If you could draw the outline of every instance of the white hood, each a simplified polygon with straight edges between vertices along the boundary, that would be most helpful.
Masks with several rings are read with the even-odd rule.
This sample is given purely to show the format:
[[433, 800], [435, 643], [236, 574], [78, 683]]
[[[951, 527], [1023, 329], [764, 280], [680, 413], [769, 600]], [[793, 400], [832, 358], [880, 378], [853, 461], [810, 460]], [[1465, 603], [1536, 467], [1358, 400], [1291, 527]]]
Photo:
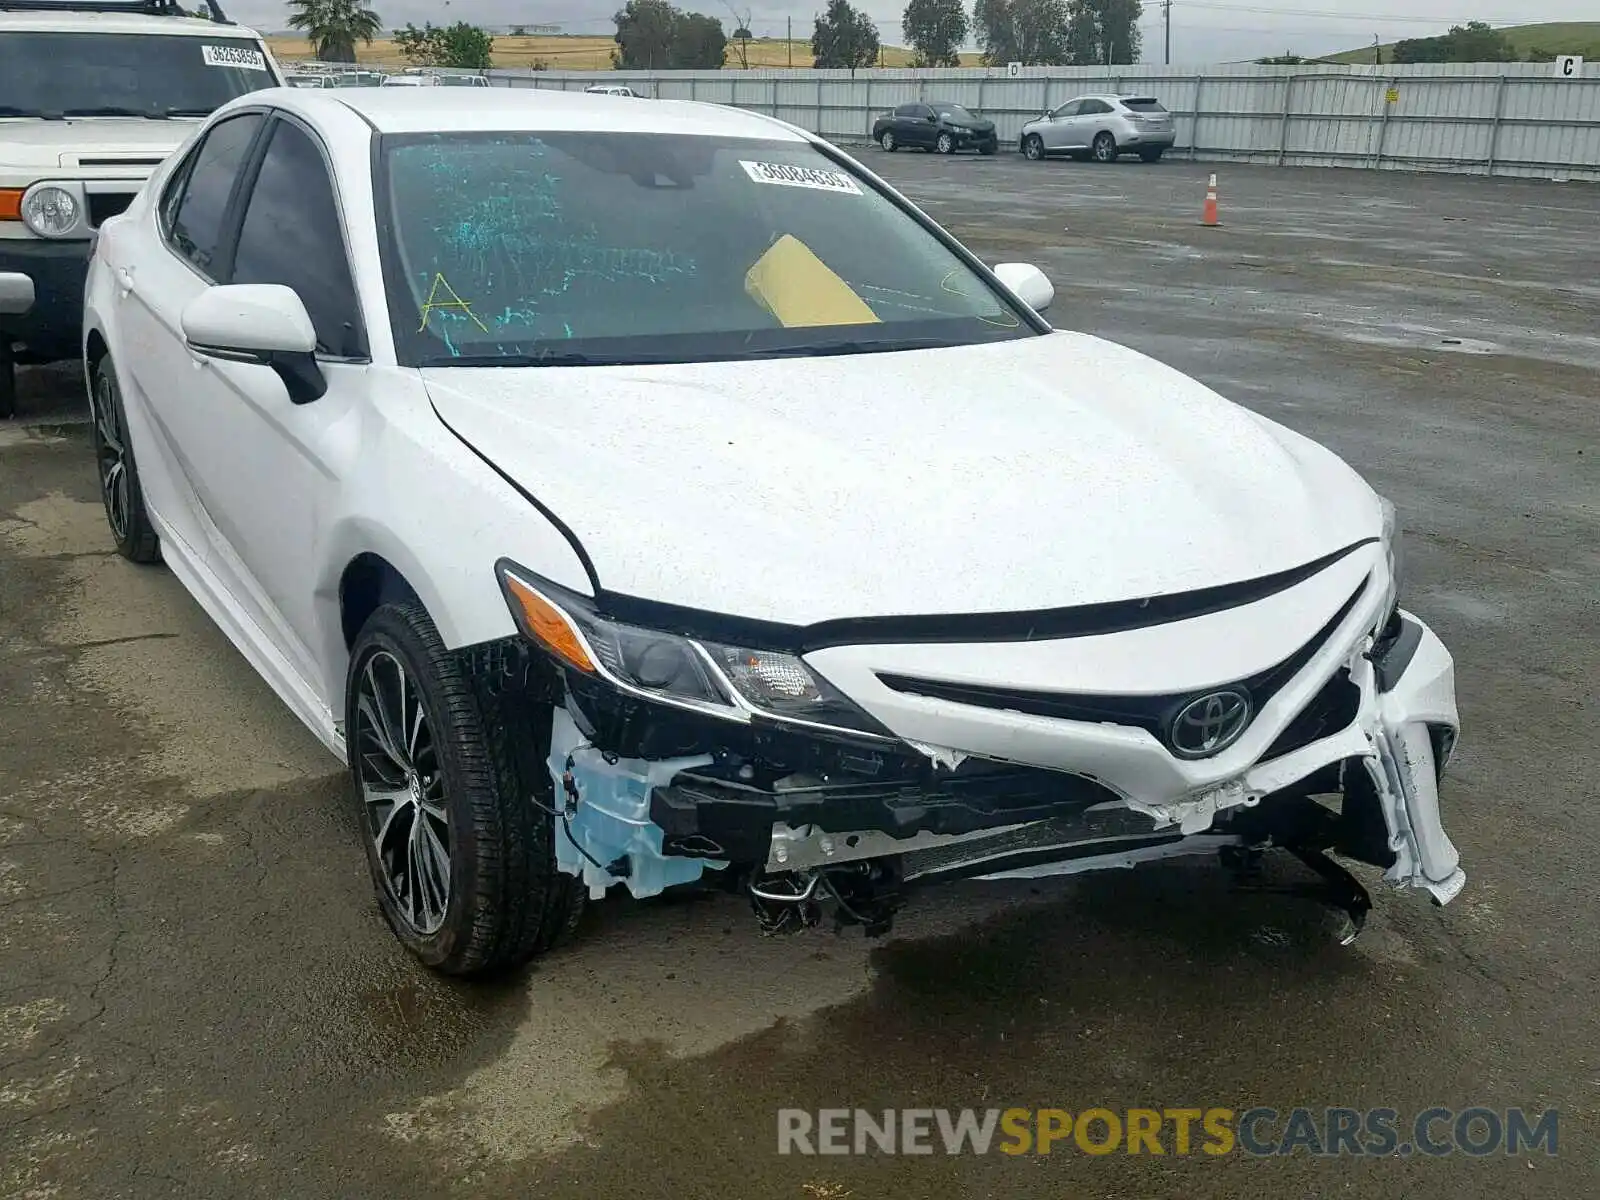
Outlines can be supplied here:
[[1380, 510], [1373, 492], [1334, 455], [1132, 350], [1085, 335], [1059, 334], [982, 346], [820, 358], [613, 368], [428, 368], [422, 373], [442, 419], [570, 526], [593, 560], [604, 589], [711, 611], [796, 624], [853, 616], [1035, 610], [1143, 597], [1247, 580], [1299, 566], [1380, 531]]
[[[52, 175], [69, 168], [72, 178], [148, 176], [155, 164], [175, 150], [193, 134], [202, 122], [188, 119], [149, 120], [141, 118], [71, 118], [63, 120], [0, 120], [0, 168], [35, 168]], [[103, 165], [78, 170], [81, 159], [112, 160]]]

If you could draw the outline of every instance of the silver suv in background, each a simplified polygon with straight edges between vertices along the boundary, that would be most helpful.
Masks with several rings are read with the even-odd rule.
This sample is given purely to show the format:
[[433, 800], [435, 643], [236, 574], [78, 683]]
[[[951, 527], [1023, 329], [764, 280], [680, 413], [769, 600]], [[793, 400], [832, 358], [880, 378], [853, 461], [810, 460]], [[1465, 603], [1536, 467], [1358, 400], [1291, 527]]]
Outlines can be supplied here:
[[1052, 154], [1067, 154], [1111, 164], [1124, 154], [1137, 154], [1147, 162], [1157, 162], [1175, 141], [1175, 127], [1171, 113], [1154, 97], [1101, 94], [1075, 97], [1022, 127], [1019, 147], [1025, 156], [1038, 162]]

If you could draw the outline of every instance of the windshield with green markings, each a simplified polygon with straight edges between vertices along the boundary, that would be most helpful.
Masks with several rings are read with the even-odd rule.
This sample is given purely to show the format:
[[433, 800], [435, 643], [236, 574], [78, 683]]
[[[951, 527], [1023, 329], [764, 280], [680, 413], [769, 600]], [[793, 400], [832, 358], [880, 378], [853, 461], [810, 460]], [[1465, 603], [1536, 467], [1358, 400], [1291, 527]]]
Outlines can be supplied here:
[[820, 353], [850, 353], [991, 341], [1035, 334], [1036, 327], [985, 281], [956, 250], [867, 181], [806, 143], [656, 134], [549, 132], [383, 136], [378, 186], [389, 302], [400, 356], [408, 364], [586, 364], [691, 361]]

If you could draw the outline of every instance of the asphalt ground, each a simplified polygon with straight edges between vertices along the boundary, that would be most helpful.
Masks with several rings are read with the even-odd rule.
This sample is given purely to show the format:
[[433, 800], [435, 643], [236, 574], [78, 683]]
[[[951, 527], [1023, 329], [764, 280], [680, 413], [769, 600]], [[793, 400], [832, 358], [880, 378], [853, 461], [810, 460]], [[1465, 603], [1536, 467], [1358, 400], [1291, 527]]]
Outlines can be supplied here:
[[[969, 884], [925, 896], [883, 943], [823, 932], [765, 940], [736, 898], [700, 895], [597, 905], [575, 943], [509, 980], [468, 986], [427, 975], [402, 953], [376, 914], [342, 770], [287, 713], [170, 576], [114, 557], [96, 495], [79, 381], [70, 368], [28, 372], [18, 420], [0, 429], [0, 1196], [38, 1197], [507, 1195], [673, 1197], [1537, 1197], [1600, 1195], [1600, 1027], [1596, 927], [1600, 530], [1600, 190], [1580, 185], [1221, 166], [1222, 229], [1197, 226], [1208, 167], [945, 158], [864, 149], [860, 155], [991, 261], [1035, 261], [1056, 283], [1052, 319], [1150, 352], [1339, 451], [1401, 508], [1413, 607], [1456, 653], [1464, 732], [1444, 802], [1470, 881], [1448, 909], [1384, 889], [1364, 936], [1340, 948], [1327, 913], [1299, 900], [1239, 893], [1206, 861], [1027, 886]], [[1434, 1106], [1559, 1109], [1559, 1154], [1374, 1158], [1084, 1154], [1065, 1141], [1049, 1155], [778, 1156], [778, 1108], [1392, 1108], [1409, 1115]]]

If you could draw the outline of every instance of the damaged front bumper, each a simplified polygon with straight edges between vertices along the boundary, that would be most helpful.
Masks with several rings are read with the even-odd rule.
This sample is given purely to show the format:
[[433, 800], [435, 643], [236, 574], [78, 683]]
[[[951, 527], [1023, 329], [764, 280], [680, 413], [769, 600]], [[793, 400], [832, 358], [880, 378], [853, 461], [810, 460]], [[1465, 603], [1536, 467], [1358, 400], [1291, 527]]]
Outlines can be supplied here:
[[[1377, 637], [1341, 627], [1282, 691], [1296, 711], [1275, 713], [1274, 737], [1239, 768], [1176, 795], [1148, 765], [1173, 766], [1172, 779], [1201, 774], [1194, 763], [1159, 763], [1161, 743], [1142, 730], [1006, 711], [1008, 744], [1025, 747], [1047, 734], [1095, 769], [1078, 771], [995, 755], [992, 741], [961, 752], [906, 738], [890, 741], [754, 725], [735, 736], [725, 727], [596, 689], [570, 688], [552, 723], [548, 763], [566, 830], [556, 838], [558, 866], [583, 880], [593, 897], [620, 883], [638, 898], [715, 873], [749, 891], [770, 927], [829, 898], [853, 921], [881, 930], [904, 888], [960, 878], [1013, 879], [1121, 868], [1181, 855], [1252, 852], [1272, 845], [1290, 849], [1335, 883], [1340, 904], [1360, 923], [1366, 893], [1324, 854], [1329, 851], [1382, 868], [1392, 886], [1420, 889], [1442, 905], [1460, 893], [1466, 878], [1440, 816], [1439, 782], [1458, 730], [1452, 658], [1437, 637], [1418, 618], [1397, 610]], [[1119, 775], [1117, 747], [1132, 766]]]

